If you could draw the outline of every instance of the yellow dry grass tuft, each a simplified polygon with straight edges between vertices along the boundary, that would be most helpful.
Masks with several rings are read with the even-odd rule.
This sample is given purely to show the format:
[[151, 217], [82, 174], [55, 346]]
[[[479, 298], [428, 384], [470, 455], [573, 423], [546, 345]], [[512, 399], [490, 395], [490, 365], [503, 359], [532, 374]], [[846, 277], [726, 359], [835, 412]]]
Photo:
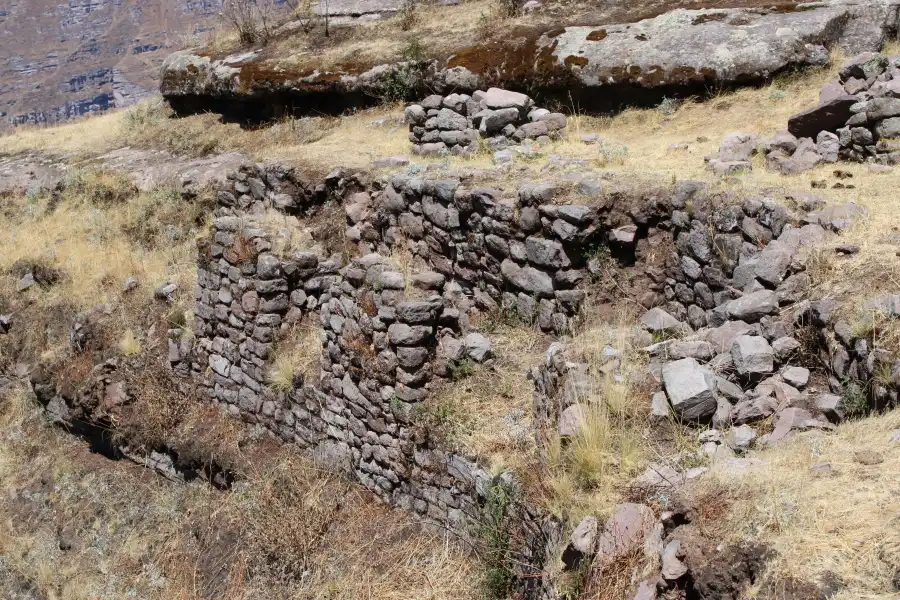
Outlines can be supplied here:
[[[900, 443], [891, 440], [900, 426], [900, 410], [843, 424], [833, 433], [812, 432], [797, 435], [772, 447], [752, 452], [749, 457], [765, 462], [743, 475], [716, 468], [699, 483], [694, 493], [729, 499], [729, 508], [720, 521], [713, 524], [712, 534], [722, 537], [723, 543], [752, 540], [769, 545], [776, 553], [769, 563], [768, 571], [775, 579], [788, 576], [807, 581], [816, 581], [829, 571], [847, 586], [834, 597], [838, 600], [887, 598], [897, 596], [891, 581], [900, 566]], [[858, 452], [874, 452], [883, 457], [884, 463], [861, 465], [854, 457]], [[810, 467], [824, 463], [830, 464], [831, 474], [815, 474]]]
[[292, 328], [280, 338], [274, 354], [274, 359], [270, 368], [268, 377], [270, 386], [275, 390], [286, 392], [294, 388], [295, 382], [298, 376], [303, 378], [307, 385], [317, 383], [317, 370], [322, 352], [321, 329], [308, 324], [302, 324]]
[[560, 439], [558, 435], [549, 440], [545, 502], [549, 510], [565, 522], [575, 524], [588, 514], [606, 515], [621, 496], [623, 487], [646, 462], [650, 452], [646, 429], [647, 395], [642, 388], [640, 375], [646, 369], [645, 358], [634, 348], [633, 337], [635, 331], [628, 314], [623, 312], [615, 323], [590, 322], [569, 341], [567, 359], [587, 365], [587, 388], [580, 392], [577, 401], [583, 408], [581, 427], [571, 439]]

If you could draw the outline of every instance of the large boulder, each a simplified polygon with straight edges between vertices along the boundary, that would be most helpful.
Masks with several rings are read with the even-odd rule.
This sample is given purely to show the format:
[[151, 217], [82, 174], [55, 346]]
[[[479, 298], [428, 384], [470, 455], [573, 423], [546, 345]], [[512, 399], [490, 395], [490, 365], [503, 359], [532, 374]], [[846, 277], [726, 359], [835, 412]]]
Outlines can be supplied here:
[[701, 420], [709, 418], [715, 413], [717, 406], [715, 395], [715, 377], [712, 372], [704, 368], [693, 358], [686, 358], [680, 360], [667, 363], [662, 367], [662, 374], [663, 384], [673, 410], [676, 415], [686, 420]]

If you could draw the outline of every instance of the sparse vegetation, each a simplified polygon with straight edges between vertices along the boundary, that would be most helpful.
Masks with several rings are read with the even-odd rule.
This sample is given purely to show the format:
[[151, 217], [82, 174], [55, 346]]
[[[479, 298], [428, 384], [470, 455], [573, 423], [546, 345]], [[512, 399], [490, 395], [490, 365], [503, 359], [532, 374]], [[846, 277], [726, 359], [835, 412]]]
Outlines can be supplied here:
[[302, 324], [294, 327], [281, 336], [269, 374], [269, 382], [272, 389], [283, 392], [287, 392], [297, 387], [314, 384], [317, 380], [317, 369], [321, 355], [322, 343], [320, 337], [320, 329], [307, 324]]
[[[470, 600], [481, 597], [481, 573], [465, 550], [439, 532], [424, 530], [413, 518], [373, 501], [366, 491], [316, 467], [301, 455], [245, 438], [240, 440], [240, 455], [254, 459], [231, 492], [218, 491], [205, 484], [186, 485], [167, 482], [143, 469], [89, 452], [86, 444], [62, 430], [48, 426], [23, 388], [13, 388], [0, 396], [0, 472], [5, 500], [0, 505], [0, 595], [14, 597], [25, 587], [48, 598], [82, 598], [89, 594], [156, 599], [208, 597], [227, 598], [292, 597], [346, 599], [456, 598]], [[205, 424], [212, 438], [237, 446], [243, 428], [217, 414], [213, 425]], [[187, 433], [197, 434], [196, 424], [186, 423]]]
[[513, 502], [510, 489], [500, 481], [491, 484], [488, 490], [479, 533], [483, 554], [484, 568], [486, 572], [485, 581], [487, 598], [500, 600], [507, 597], [514, 579], [508, 523], [509, 515]]
[[271, 15], [272, 5], [270, 0], [224, 0], [221, 14], [224, 20], [237, 32], [240, 44], [249, 45], [267, 42], [271, 35]]
[[[571, 342], [571, 359], [581, 361], [588, 366], [588, 386], [577, 400], [583, 408], [577, 431], [570, 440], [555, 436], [546, 441], [547, 463], [546, 491], [544, 501], [550, 511], [565, 522], [575, 525], [585, 514], [604, 514], [614, 503], [617, 486], [622, 484], [642, 466], [650, 447], [642, 437], [648, 407], [638, 399], [648, 397], [647, 391], [636, 387], [627, 373], [639, 373], [644, 360], [630, 344], [631, 330], [627, 318], [622, 316], [617, 326], [588, 322]], [[617, 360], [623, 376], [618, 381], [605, 365]]]

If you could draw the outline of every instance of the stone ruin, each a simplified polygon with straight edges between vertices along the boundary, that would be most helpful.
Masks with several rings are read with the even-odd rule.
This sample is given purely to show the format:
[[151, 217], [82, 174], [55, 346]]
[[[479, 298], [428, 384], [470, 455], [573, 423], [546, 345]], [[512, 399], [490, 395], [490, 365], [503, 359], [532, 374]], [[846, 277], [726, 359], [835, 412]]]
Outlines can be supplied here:
[[566, 124], [566, 115], [535, 107], [532, 99], [523, 94], [497, 88], [491, 88], [486, 91], [477, 90], [471, 95], [454, 93], [444, 97], [437, 95], [429, 96], [419, 103], [408, 106], [405, 110], [405, 119], [410, 128], [409, 139], [413, 145], [413, 154], [427, 156], [449, 154], [461, 156], [473, 155], [478, 149], [480, 138], [489, 151], [502, 151], [511, 145], [533, 140], [538, 143], [545, 143], [564, 135]]
[[843, 161], [871, 163], [874, 170], [889, 170], [892, 165], [900, 164], [900, 56], [888, 57], [880, 53], [868, 52], [854, 57], [844, 64], [837, 79], [824, 84], [820, 92], [820, 105], [789, 118], [787, 129], [764, 141], [749, 133], [731, 134], [722, 139], [719, 153], [706, 157], [709, 170], [725, 175], [751, 169], [750, 157], [760, 152], [765, 156], [765, 168], [785, 174], [796, 174], [813, 169], [818, 165]]

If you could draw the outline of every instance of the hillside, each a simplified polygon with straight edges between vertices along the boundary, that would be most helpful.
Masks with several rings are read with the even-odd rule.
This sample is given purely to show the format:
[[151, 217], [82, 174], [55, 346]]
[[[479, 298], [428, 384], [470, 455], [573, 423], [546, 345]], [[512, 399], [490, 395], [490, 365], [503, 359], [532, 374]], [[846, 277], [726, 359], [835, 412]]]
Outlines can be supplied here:
[[158, 85], [158, 72], [163, 59], [173, 51], [204, 39], [216, 24], [216, 15], [222, 6], [220, 0], [82, 0], [64, 3], [36, 0], [10, 0], [0, 11], [0, 33], [5, 41], [0, 48], [0, 117], [6, 126], [28, 123], [51, 123], [115, 107], [124, 107], [155, 91]]
[[[352, 2], [326, 37], [323, 20], [290, 19], [266, 42], [240, 43], [235, 32], [166, 60], [161, 95], [60, 126], [18, 128], [0, 144], [0, 409], [0, 593], [11, 598], [221, 598], [573, 600], [887, 600], [900, 594], [897, 461], [900, 457], [900, 254], [895, 215], [900, 145], [900, 4], [837, 1], [803, 6], [641, 7], [525, 5], [508, 15], [500, 3], [474, 1], [386, 8]], [[468, 87], [447, 80], [458, 55], [489, 57]], [[531, 39], [542, 62], [510, 66], [510, 54], [489, 54]], [[414, 60], [392, 53], [441, 25], [444, 32]], [[607, 92], [617, 97], [618, 109], [582, 101]], [[492, 32], [471, 30], [487, 10]], [[558, 101], [561, 80], [573, 93], [570, 104]], [[716, 84], [692, 96], [701, 81]]]

